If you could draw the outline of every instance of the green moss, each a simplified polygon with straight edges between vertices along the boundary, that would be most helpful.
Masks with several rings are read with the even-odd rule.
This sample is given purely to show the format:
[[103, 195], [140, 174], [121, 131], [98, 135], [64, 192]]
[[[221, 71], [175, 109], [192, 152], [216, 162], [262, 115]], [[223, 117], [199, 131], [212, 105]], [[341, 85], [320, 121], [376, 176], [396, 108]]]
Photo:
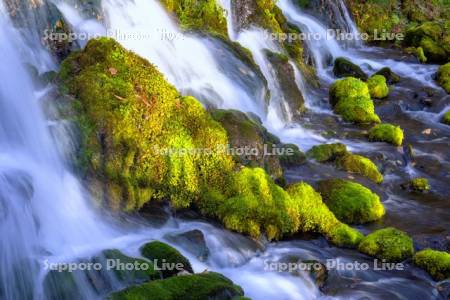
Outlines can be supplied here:
[[285, 150], [281, 156], [280, 154], [279, 159], [282, 166], [287, 167], [293, 167], [298, 166], [302, 164], [306, 161], [306, 157], [304, 153], [300, 150], [298, 146], [294, 144], [285, 144], [281, 147]]
[[417, 47], [415, 50], [415, 54], [420, 63], [426, 63], [427, 61], [427, 57], [425, 55], [424, 51], [422, 47]]
[[[450, 94], [450, 63], [447, 63], [447, 64], [440, 66], [437, 73], [437, 80], [440, 85], [446, 90], [446, 92]], [[449, 122], [446, 123], [449, 123], [450, 121]]]
[[[227, 134], [220, 124], [213, 120], [197, 100], [191, 97], [181, 97], [174, 87], [167, 83], [163, 76], [152, 64], [123, 48], [112, 39], [103, 38], [89, 41], [84, 51], [73, 54], [62, 63], [60, 75], [65, 88], [79, 100], [79, 115], [77, 119], [83, 135], [79, 159], [87, 166], [87, 175], [103, 183], [109, 203], [114, 209], [135, 210], [151, 199], [169, 198], [175, 208], [189, 206], [193, 201], [198, 200], [204, 185], [222, 185], [233, 167], [232, 158], [224, 152], [215, 151], [219, 145], [228, 145]], [[212, 154], [204, 155], [188, 151], [192, 149], [210, 149]]]
[[375, 114], [374, 105], [370, 97], [369, 90], [367, 84], [356, 78], [349, 77], [344, 79], [338, 80], [331, 86], [329, 96], [331, 105], [333, 106], [335, 112], [341, 115], [345, 121], [360, 123], [379, 123], [381, 119]]
[[414, 264], [428, 272], [434, 279], [439, 281], [444, 280], [450, 278], [450, 254], [446, 252], [429, 249], [425, 249], [416, 253], [413, 258]]
[[333, 161], [337, 158], [347, 153], [347, 149], [345, 145], [340, 143], [335, 143], [333, 144], [326, 144], [318, 145], [313, 147], [307, 152], [307, 156], [315, 159], [316, 161], [321, 162]]
[[156, 262], [158, 267], [162, 269], [163, 263], [174, 264], [172, 265], [179, 264], [179, 268], [174, 268], [170, 270], [169, 269], [163, 270], [161, 272], [164, 278], [170, 277], [175, 275], [180, 272], [180, 268], [188, 272], [193, 273], [193, 269], [188, 259], [183, 256], [179, 251], [172, 247], [164, 243], [158, 241], [154, 241], [144, 245], [141, 249], [142, 255], [153, 262]]
[[299, 215], [299, 225], [300, 231], [307, 232], [319, 232], [326, 236], [331, 242], [339, 246], [346, 247], [356, 247], [363, 236], [359, 231], [341, 223], [323, 202], [321, 196], [309, 185], [303, 182], [302, 182], [291, 185], [287, 189], [287, 191], [297, 206]]
[[337, 166], [349, 172], [359, 174], [368, 178], [377, 183], [381, 183], [383, 180], [383, 176], [379, 171], [376, 165], [369, 159], [363, 156], [352, 154], [347, 154], [337, 159]]
[[441, 122], [445, 124], [450, 125], [450, 110], [446, 112], [443, 117], [441, 121]]
[[398, 126], [397, 126], [390, 124], [379, 124], [370, 129], [369, 134], [369, 140], [372, 141], [381, 141], [390, 143], [396, 146], [398, 146], [402, 145], [404, 134], [403, 135], [403, 130]]
[[333, 179], [329, 180], [320, 181], [318, 190], [321, 194], [325, 202], [328, 207], [340, 221], [349, 224], [362, 224], [380, 219], [384, 215], [385, 210], [378, 196], [365, 187], [358, 183], [340, 179]]
[[386, 78], [384, 76], [380, 75], [373, 75], [373, 76], [369, 78], [367, 82], [370, 94], [372, 98], [377, 98], [381, 99], [387, 97], [389, 93], [389, 89], [386, 82]]
[[405, 233], [392, 227], [378, 230], [370, 234], [363, 239], [359, 245], [358, 250], [365, 254], [389, 261], [396, 262], [402, 261], [412, 256], [414, 252], [413, 243], [412, 239]]
[[352, 77], [360, 79], [366, 81], [367, 79], [367, 75], [363, 72], [361, 68], [353, 63], [347, 59], [342, 57], [340, 57], [335, 59], [334, 65], [333, 72], [336, 77]]
[[411, 190], [419, 192], [422, 192], [430, 190], [430, 186], [427, 179], [425, 178], [415, 178], [410, 181], [410, 186]]
[[179, 20], [182, 28], [188, 30], [198, 30], [221, 34], [222, 36], [227, 36], [227, 24], [225, 14], [225, 10], [214, 0], [202, 0], [198, 1], [184, 0], [162, 0], [163, 5], [171, 12], [175, 13]]
[[167, 300], [183, 299], [186, 300], [211, 299], [231, 299], [235, 297], [243, 296], [243, 291], [239, 286], [235, 285], [229, 279], [218, 273], [209, 272], [199, 274], [178, 276], [163, 280], [159, 280], [138, 286], [135, 286], [112, 294], [108, 299], [115, 300], [125, 300], [148, 299], [150, 295], [152, 299]]

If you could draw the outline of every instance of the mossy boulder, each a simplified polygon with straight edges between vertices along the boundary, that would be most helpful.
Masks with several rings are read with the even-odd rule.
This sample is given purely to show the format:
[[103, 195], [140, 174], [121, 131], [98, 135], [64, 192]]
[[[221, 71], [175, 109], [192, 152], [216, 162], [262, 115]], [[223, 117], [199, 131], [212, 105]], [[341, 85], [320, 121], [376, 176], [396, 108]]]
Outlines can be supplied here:
[[446, 112], [443, 116], [441, 122], [444, 124], [450, 125], [450, 110]]
[[368, 85], [360, 80], [352, 77], [348, 77], [337, 81], [330, 87], [329, 95], [330, 103], [336, 113], [342, 116], [342, 118], [346, 121], [358, 123], [380, 123], [380, 120], [378, 116], [375, 112], [373, 101], [371, 100]]
[[380, 201], [378, 195], [374, 193], [367, 188], [360, 184], [355, 182], [339, 179], [331, 179], [329, 180], [324, 180], [319, 182], [318, 190], [327, 206], [341, 222], [348, 224], [360, 224], [378, 220], [384, 215], [385, 211], [384, 207]]
[[413, 178], [409, 183], [409, 187], [411, 191], [418, 192], [425, 192], [430, 190], [430, 186], [428, 180], [425, 178]]
[[[188, 259], [183, 256], [179, 251], [172, 247], [162, 242], [158, 241], [154, 241], [145, 244], [140, 250], [142, 255], [146, 258], [153, 262], [157, 268], [162, 269], [161, 272], [162, 276], [165, 278], [173, 276], [183, 271], [193, 273], [192, 267]], [[169, 264], [170, 266], [166, 265]]]
[[437, 81], [446, 91], [446, 92], [450, 94], [450, 63], [447, 63], [447, 64], [440, 66], [437, 73]]
[[396, 146], [401, 146], [403, 141], [404, 136], [403, 131], [400, 127], [390, 124], [380, 124], [376, 125], [369, 130], [369, 141], [378, 141], [390, 143]]
[[188, 1], [190, 0], [163, 0], [162, 3], [166, 8], [169, 11], [176, 15], [182, 28], [186, 30], [197, 30], [215, 33], [225, 36], [227, 36], [227, 23], [225, 15], [225, 10], [218, 4], [216, 0]]
[[381, 183], [383, 180], [383, 176], [379, 171], [377, 167], [369, 158], [362, 156], [348, 153], [348, 154], [342, 156], [337, 159], [336, 163], [338, 167], [351, 173], [356, 173], [368, 178], [377, 183]]
[[[84, 50], [73, 54], [63, 62], [59, 76], [63, 85], [63, 89], [76, 97], [74, 105], [79, 113], [75, 119], [80, 129], [80, 148], [78, 154], [78, 164], [80, 169], [100, 187], [97, 192], [100, 199], [107, 199], [109, 205], [112, 209], [131, 211], [138, 209], [151, 199], [169, 199], [175, 208], [186, 207], [199, 198], [204, 186], [223, 186], [234, 165], [232, 158], [226, 151], [217, 151], [218, 145], [228, 145], [227, 134], [221, 125], [211, 118], [198, 101], [192, 97], [182, 97], [176, 90], [152, 64], [120, 46], [116, 41], [106, 38], [90, 40]], [[199, 154], [195, 149], [204, 149], [212, 153], [205, 155]]]
[[293, 144], [283, 144], [282, 146], [284, 150], [282, 155], [279, 155], [279, 159], [282, 166], [286, 168], [295, 167], [304, 164], [306, 160], [306, 155], [301, 151], [297, 145]]
[[136, 286], [111, 294], [108, 299], [115, 300], [125, 300], [148, 299], [150, 297], [153, 299], [168, 300], [183, 299], [188, 300], [211, 299], [236, 299], [244, 295], [243, 289], [234, 284], [231, 280], [220, 274], [212, 272], [206, 272], [206, 273], [178, 276], [162, 280], [153, 281], [142, 285]]
[[387, 85], [386, 79], [384, 76], [380, 75], [374, 75], [368, 79], [367, 83], [369, 90], [369, 92], [372, 98], [376, 98], [381, 99], [387, 97], [389, 93], [389, 88]]
[[411, 257], [414, 253], [413, 242], [411, 238], [406, 233], [391, 227], [378, 230], [366, 236], [359, 245], [358, 250], [365, 254], [392, 262], [399, 262]]
[[401, 79], [400, 76], [395, 73], [388, 67], [384, 67], [375, 73], [374, 75], [380, 75], [385, 77], [386, 79], [387, 84], [391, 85], [400, 82]]
[[413, 258], [414, 264], [428, 272], [432, 278], [439, 281], [444, 280], [450, 278], [450, 254], [446, 252], [429, 249], [425, 249], [416, 253]]
[[307, 152], [307, 156], [314, 159], [319, 162], [324, 162], [333, 161], [337, 159], [339, 157], [347, 153], [347, 149], [345, 145], [340, 143], [335, 143], [331, 144], [323, 144], [315, 146], [314, 146]]
[[421, 47], [427, 59], [427, 62], [438, 63], [445, 63], [449, 61], [450, 53], [450, 48], [448, 44], [450, 40], [450, 27], [448, 22], [441, 22], [437, 21], [435, 22], [425, 22], [417, 26], [406, 31], [404, 42], [406, 46]]
[[333, 72], [336, 77], [352, 77], [360, 79], [364, 81], [366, 81], [368, 77], [362, 69], [347, 59], [342, 57], [336, 58], [334, 63]]

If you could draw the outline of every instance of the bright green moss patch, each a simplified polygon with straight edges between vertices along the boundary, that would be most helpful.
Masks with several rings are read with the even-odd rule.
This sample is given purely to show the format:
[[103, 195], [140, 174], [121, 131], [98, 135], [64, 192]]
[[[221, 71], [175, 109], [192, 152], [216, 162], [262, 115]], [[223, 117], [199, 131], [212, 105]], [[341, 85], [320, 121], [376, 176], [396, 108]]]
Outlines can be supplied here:
[[321, 162], [333, 161], [337, 158], [347, 153], [347, 149], [345, 145], [340, 143], [335, 143], [333, 144], [326, 144], [318, 145], [313, 147], [307, 152], [307, 156], [315, 159], [316, 161]]
[[389, 93], [389, 87], [387, 86], [386, 79], [384, 76], [380, 75], [373, 75], [373, 76], [369, 78], [367, 82], [370, 94], [372, 98], [376, 98], [381, 99], [387, 97]]
[[[169, 199], [175, 208], [186, 207], [199, 198], [203, 186], [222, 186], [233, 166], [232, 158], [224, 152], [216, 151], [218, 145], [228, 145], [227, 134], [220, 124], [213, 120], [198, 101], [191, 97], [181, 97], [174, 87], [167, 82], [159, 71], [149, 62], [126, 50], [112, 39], [102, 38], [89, 41], [84, 51], [73, 54], [62, 63], [60, 75], [65, 89], [75, 96], [78, 102], [78, 115], [77, 119], [82, 135], [79, 159], [86, 165], [87, 175], [102, 183], [100, 191], [113, 209], [130, 211], [138, 209], [150, 199]], [[210, 149], [212, 155], [203, 155], [189, 149]]]
[[202, 0], [198, 1], [184, 0], [162, 0], [163, 5], [171, 12], [176, 14], [180, 22], [181, 28], [189, 30], [198, 30], [216, 33], [227, 36], [227, 24], [225, 14], [225, 10], [214, 0]]
[[378, 196], [365, 187], [358, 183], [340, 179], [333, 179], [329, 180], [320, 181], [318, 190], [321, 194], [325, 203], [328, 207], [340, 221], [349, 224], [362, 224], [380, 219], [384, 215], [385, 210]]
[[392, 144], [396, 146], [398, 146], [402, 145], [404, 134], [403, 135], [403, 130], [398, 126], [397, 126], [390, 124], [379, 124], [370, 129], [369, 134], [369, 140], [372, 141], [378, 141], [387, 142]]
[[345, 121], [360, 123], [380, 123], [380, 118], [376, 115], [373, 102], [370, 97], [369, 89], [367, 84], [358, 79], [352, 77], [348, 77], [344, 79], [338, 80], [331, 86], [329, 94], [330, 102], [336, 113], [342, 116]]
[[341, 223], [340, 224], [331, 228], [328, 233], [328, 238], [337, 246], [341, 247], [356, 248], [364, 237], [362, 233], [355, 229], [345, 224]]
[[[450, 63], [447, 63], [447, 64], [440, 66], [437, 73], [437, 80], [440, 85], [446, 90], [446, 92], [450, 94]], [[447, 122], [447, 124], [450, 123], [450, 122]]]
[[342, 57], [340, 57], [335, 59], [334, 65], [333, 72], [336, 77], [352, 77], [360, 79], [364, 81], [368, 80], [367, 79], [367, 75], [363, 72], [361, 68], [353, 63], [347, 59]]
[[200, 274], [177, 276], [162, 280], [158, 280], [145, 284], [139, 286], [135, 286], [112, 294], [108, 299], [115, 300], [126, 300], [147, 299], [170, 300], [179, 299], [188, 300], [211, 299], [235, 299], [234, 297], [244, 296], [243, 290], [229, 279], [218, 273], [209, 272]]
[[422, 192], [430, 190], [430, 186], [427, 179], [425, 178], [415, 178], [410, 181], [410, 189], [413, 191]]
[[[144, 245], [141, 249], [141, 252], [144, 257], [158, 264], [157, 267], [164, 269], [162, 267], [164, 263], [173, 264], [173, 268], [169, 270], [168, 268], [161, 271], [164, 278], [176, 275], [182, 269], [188, 272], [193, 273], [192, 267], [188, 259], [183, 256], [179, 251], [172, 247], [164, 243], [158, 241], [154, 241]], [[174, 268], [176, 264], [178, 267]]]
[[352, 154], [347, 154], [337, 159], [337, 166], [351, 173], [359, 174], [368, 178], [377, 183], [381, 183], [383, 180], [383, 176], [379, 171], [376, 165], [369, 159], [363, 156]]
[[450, 278], [450, 254], [446, 252], [429, 249], [425, 249], [416, 253], [413, 258], [414, 264], [428, 272], [435, 280], [444, 280]]
[[378, 230], [366, 236], [359, 245], [358, 249], [359, 251], [368, 255], [382, 259], [386, 259], [387, 261], [396, 262], [402, 261], [412, 256], [414, 252], [413, 243], [412, 239], [405, 233], [392, 227]]
[[443, 117], [441, 121], [441, 122], [445, 124], [450, 125], [450, 110], [446, 112]]

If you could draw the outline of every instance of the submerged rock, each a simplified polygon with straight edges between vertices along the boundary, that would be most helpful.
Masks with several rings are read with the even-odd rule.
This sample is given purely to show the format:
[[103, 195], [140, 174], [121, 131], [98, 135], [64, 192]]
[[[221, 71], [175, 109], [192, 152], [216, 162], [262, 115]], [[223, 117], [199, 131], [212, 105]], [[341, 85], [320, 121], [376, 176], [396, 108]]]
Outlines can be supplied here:
[[390, 124], [380, 124], [373, 127], [369, 130], [369, 141], [378, 141], [390, 143], [396, 146], [401, 146], [403, 142], [403, 136], [404, 138], [403, 130], [398, 126]]
[[387, 97], [389, 93], [389, 87], [387, 86], [386, 79], [384, 76], [380, 75], [374, 75], [368, 79], [367, 82], [369, 90], [369, 92], [372, 98], [376, 98], [381, 99]]
[[352, 62], [345, 58], [341, 57], [340, 57], [335, 60], [334, 65], [333, 72], [336, 77], [352, 77], [360, 79], [364, 81], [366, 81], [368, 77], [360, 67], [352, 63]]
[[381, 229], [371, 233], [364, 238], [359, 245], [358, 250], [365, 254], [392, 262], [399, 262], [411, 257], [414, 253], [413, 242], [411, 238], [406, 233], [391, 227], [387, 228]]
[[324, 202], [339, 220], [348, 224], [362, 224], [380, 219], [384, 215], [385, 210], [378, 196], [362, 185], [355, 182], [340, 179], [320, 180], [318, 190], [321, 195], [323, 196]]
[[414, 264], [428, 272], [432, 278], [439, 281], [444, 280], [450, 278], [450, 254], [446, 252], [442, 251], [438, 251], [430, 249], [426, 249], [416, 253], [413, 258]]

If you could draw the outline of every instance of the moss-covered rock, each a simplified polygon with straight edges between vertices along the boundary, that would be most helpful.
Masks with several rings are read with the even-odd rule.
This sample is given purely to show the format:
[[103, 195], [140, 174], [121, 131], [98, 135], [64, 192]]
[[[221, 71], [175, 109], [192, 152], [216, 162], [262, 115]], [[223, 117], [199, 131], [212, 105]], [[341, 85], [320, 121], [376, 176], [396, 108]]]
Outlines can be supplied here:
[[[81, 142], [78, 164], [85, 170], [87, 175], [101, 184], [100, 198], [106, 198], [110, 207], [129, 211], [139, 209], [143, 204], [151, 199], [168, 198], [175, 208], [188, 206], [199, 197], [204, 186], [222, 186], [233, 166], [232, 158], [224, 151], [216, 151], [219, 145], [228, 145], [227, 135], [222, 126], [211, 118], [198, 101], [191, 97], [181, 97], [174, 87], [167, 83], [161, 73], [151, 64], [133, 53], [126, 50], [112, 39], [102, 38], [89, 41], [84, 51], [72, 54], [61, 66], [60, 76], [65, 90], [74, 95], [77, 100], [78, 115], [76, 120], [81, 130]], [[207, 155], [190, 150], [207, 149], [212, 153]]]
[[390, 143], [396, 146], [398, 146], [402, 145], [404, 134], [403, 135], [403, 130], [398, 126], [397, 126], [390, 124], [380, 124], [373, 127], [369, 130], [369, 140], [372, 141], [380, 141]]
[[369, 78], [367, 82], [369, 90], [369, 92], [372, 98], [376, 98], [381, 99], [387, 97], [389, 93], [389, 87], [387, 86], [386, 79], [384, 76], [380, 75], [373, 75], [373, 76]]
[[413, 178], [409, 183], [409, 187], [411, 191], [420, 192], [425, 192], [431, 189], [428, 181], [426, 178]]
[[450, 94], [450, 63], [447, 63], [447, 64], [440, 66], [437, 73], [437, 81], [446, 91], [446, 92]]
[[188, 300], [211, 299], [235, 299], [245, 294], [239, 286], [235, 285], [232, 281], [220, 274], [211, 272], [198, 274], [178, 276], [167, 279], [154, 281], [146, 284], [129, 288], [119, 292], [114, 293], [107, 299], [116, 300], [126, 300], [147, 299], [150, 297], [153, 299], [168, 300], [183, 299]]
[[[170, 277], [175, 275], [183, 271], [193, 273], [192, 267], [188, 259], [183, 256], [179, 251], [172, 247], [164, 243], [158, 241], [154, 241], [146, 244], [140, 250], [142, 255], [153, 262], [157, 268], [161, 269], [161, 273], [164, 278]], [[170, 268], [165, 265], [170, 264]]]
[[378, 123], [381, 121], [375, 112], [374, 105], [371, 99], [367, 84], [356, 78], [349, 77], [344, 79], [338, 80], [331, 86], [329, 94], [330, 103], [336, 113], [342, 116], [345, 121], [360, 123]]
[[225, 10], [218, 4], [216, 0], [203, 0], [199, 1], [181, 0], [162, 0], [163, 5], [172, 13], [176, 14], [182, 28], [188, 30], [198, 30], [216, 33], [227, 36], [227, 24], [225, 14]]
[[412, 239], [405, 233], [392, 227], [378, 230], [366, 236], [359, 245], [358, 249], [359, 251], [368, 255], [382, 259], [386, 259], [387, 261], [396, 262], [402, 261], [413, 256], [414, 251]]
[[446, 112], [443, 116], [441, 122], [445, 124], [450, 125], [450, 110]]
[[339, 179], [332, 179], [320, 181], [318, 190], [322, 196], [325, 203], [328, 207], [340, 221], [349, 224], [362, 224], [380, 219], [384, 215], [385, 210], [378, 196], [362, 185], [355, 182]]
[[314, 159], [319, 162], [324, 162], [333, 161], [337, 159], [339, 157], [347, 153], [347, 149], [345, 145], [340, 143], [334, 143], [332, 144], [323, 144], [312, 147], [307, 153], [307, 156]]
[[291, 167], [295, 167], [303, 164], [306, 160], [306, 155], [301, 151], [297, 145], [293, 144], [285, 144], [282, 146], [284, 150], [282, 155], [279, 156], [279, 159], [282, 166], [287, 168]]
[[450, 278], [450, 254], [446, 252], [429, 249], [425, 249], [416, 253], [413, 258], [414, 264], [428, 272], [434, 280], [444, 280]]
[[400, 76], [395, 73], [388, 67], [384, 67], [375, 73], [374, 75], [381, 75], [385, 77], [386, 79], [387, 84], [391, 85], [400, 82], [401, 79]]
[[361, 68], [353, 63], [347, 59], [342, 57], [340, 57], [335, 59], [334, 65], [333, 72], [336, 77], [352, 77], [360, 79], [364, 81], [366, 81], [368, 77]]
[[348, 154], [339, 157], [336, 163], [338, 167], [351, 173], [356, 173], [368, 178], [377, 183], [381, 183], [383, 180], [383, 176], [379, 171], [376, 165], [369, 159], [363, 156], [348, 153]]

